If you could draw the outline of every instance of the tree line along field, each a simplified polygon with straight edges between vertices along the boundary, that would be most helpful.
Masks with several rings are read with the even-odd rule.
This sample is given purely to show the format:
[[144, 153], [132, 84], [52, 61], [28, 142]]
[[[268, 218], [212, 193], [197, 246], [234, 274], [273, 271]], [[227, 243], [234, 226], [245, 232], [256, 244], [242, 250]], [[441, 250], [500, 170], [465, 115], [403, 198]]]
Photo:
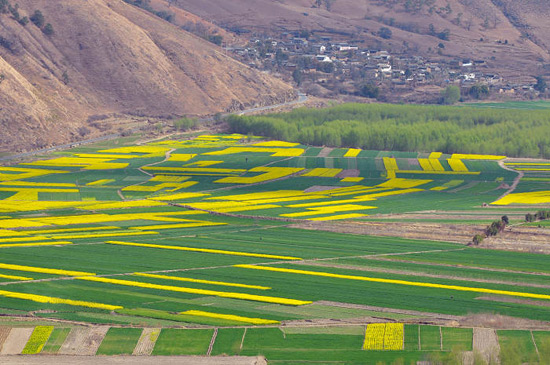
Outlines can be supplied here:
[[[545, 181], [524, 181], [533, 187], [503, 196], [526, 164], [505, 165], [504, 156], [494, 155], [393, 152], [352, 149], [329, 149], [235, 135], [205, 135], [189, 140], [165, 140], [152, 143], [79, 148], [37, 160], [0, 167], [0, 313], [4, 315], [121, 326], [110, 330], [98, 353], [113, 354], [119, 346], [129, 352], [139, 332], [125, 326], [202, 328], [187, 351], [171, 342], [186, 342], [190, 333], [161, 330], [154, 354], [204, 351], [218, 327], [219, 340], [233, 350], [239, 333], [312, 321], [322, 327], [334, 320], [372, 322], [376, 318], [413, 323], [430, 318], [456, 320], [473, 313], [490, 313], [547, 322], [550, 272], [545, 255], [488, 250], [449, 242], [359, 235], [307, 230], [289, 226], [303, 222], [349, 222], [359, 225], [376, 215], [432, 210], [461, 211], [482, 210], [483, 203], [492, 203], [499, 213], [510, 207], [527, 206], [534, 210], [550, 201]], [[293, 346], [283, 335], [281, 347], [271, 348], [262, 342], [242, 348], [241, 355], [265, 354], [271, 360], [291, 361], [282, 349]], [[363, 357], [365, 333], [341, 338], [352, 356]], [[417, 359], [422, 348], [407, 350], [399, 354], [380, 353], [381, 359]], [[55, 327], [43, 349], [54, 352], [65, 334]], [[305, 360], [319, 356], [296, 349], [295, 355]], [[543, 178], [545, 171], [529, 170], [529, 178]], [[452, 346], [446, 345], [432, 351], [452, 352]], [[304, 338], [305, 343], [316, 346], [318, 340]], [[214, 343], [213, 355], [221, 351]]]
[[376, 104], [345, 104], [323, 109], [297, 109], [292, 112], [257, 116], [242, 116], [234, 115], [227, 118], [232, 132], [265, 136], [313, 145], [324, 145], [334, 147], [366, 148], [377, 150], [406, 151], [441, 151], [447, 153], [475, 153], [505, 155], [512, 157], [535, 157], [550, 158], [549, 117], [544, 103], [530, 104], [511, 104], [496, 105], [482, 104], [460, 107]]
[[[0, 355], [26, 354], [75, 355], [81, 350], [73, 346], [85, 343], [94, 335], [96, 340], [92, 348], [85, 350], [92, 355], [148, 355], [171, 356], [185, 355], [220, 356], [265, 356], [270, 362], [279, 363], [298, 361], [328, 361], [342, 363], [374, 363], [380, 361], [396, 362], [435, 361], [449, 362], [460, 360], [463, 352], [469, 352], [480, 358], [482, 349], [474, 339], [476, 328], [407, 324], [395, 322], [382, 323], [378, 322], [365, 325], [354, 325], [325, 327], [313, 326], [291, 327], [236, 327], [189, 329], [167, 328], [132, 328], [108, 327], [98, 338], [93, 329], [74, 326], [41, 325], [32, 328], [24, 327], [1, 327], [6, 334], [0, 341]], [[550, 331], [500, 330], [495, 333], [501, 348], [500, 356], [503, 364], [511, 364], [515, 361], [537, 362], [550, 356]], [[12, 345], [16, 337], [22, 342], [17, 348]]]

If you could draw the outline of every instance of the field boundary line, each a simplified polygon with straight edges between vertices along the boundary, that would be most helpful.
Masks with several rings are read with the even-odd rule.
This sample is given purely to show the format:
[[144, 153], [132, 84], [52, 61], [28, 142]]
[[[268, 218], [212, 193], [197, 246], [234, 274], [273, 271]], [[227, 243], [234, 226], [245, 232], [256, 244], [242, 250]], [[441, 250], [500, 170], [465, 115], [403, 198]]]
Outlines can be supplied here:
[[243, 334], [240, 345], [240, 348], [238, 349], [242, 350], [243, 348], [243, 346], [245, 338], [247, 331], [248, 328], [245, 328]]
[[207, 351], [206, 356], [211, 356], [212, 351], [215, 341], [217, 337], [218, 332], [218, 328], [215, 328], [210, 342], [209, 347]]
[[421, 341], [421, 332], [420, 328], [421, 328], [420, 324], [418, 324], [418, 350], [420, 351], [422, 350]]
[[531, 338], [535, 348], [537, 355], [539, 359], [540, 362], [541, 358], [540, 360], [540, 354], [539, 352], [538, 347], [534, 338], [533, 332], [532, 330], [528, 331], [530, 332]]
[[441, 326], [439, 326], [439, 351], [443, 351], [443, 331], [441, 331]]

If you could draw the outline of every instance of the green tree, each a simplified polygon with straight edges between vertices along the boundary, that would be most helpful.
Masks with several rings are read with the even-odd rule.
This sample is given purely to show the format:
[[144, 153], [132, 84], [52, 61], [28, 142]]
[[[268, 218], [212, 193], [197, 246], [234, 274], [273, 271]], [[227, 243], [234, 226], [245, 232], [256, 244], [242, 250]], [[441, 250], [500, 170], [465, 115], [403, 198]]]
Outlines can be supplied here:
[[7, 0], [0, 0], [0, 13], [8, 13], [9, 1]]
[[299, 87], [301, 85], [302, 81], [302, 73], [299, 69], [295, 69], [292, 74], [293, 79]]
[[546, 91], [547, 88], [547, 84], [545, 80], [542, 76], [537, 76], [536, 79], [537, 81], [535, 85], [534, 84], [534, 89], [542, 93]]
[[47, 23], [43, 30], [43, 33], [48, 36], [50, 36], [54, 34], [54, 30], [52, 25], [49, 23]]
[[381, 38], [386, 39], [391, 39], [392, 37], [392, 32], [389, 28], [385, 27], [381, 27], [378, 32], [378, 34]]
[[44, 26], [45, 20], [45, 19], [41, 11], [39, 10], [35, 10], [35, 11], [31, 17], [30, 16], [30, 21], [38, 27], [41, 28]]
[[454, 85], [449, 85], [442, 93], [442, 103], [446, 105], [451, 105], [456, 103], [460, 100], [461, 96], [460, 88], [458, 86]]
[[489, 88], [485, 85], [481, 85], [477, 84], [475, 85], [474, 85], [469, 89], [468, 94], [472, 97], [476, 99], [483, 99], [489, 96]]
[[29, 22], [29, 18], [26, 16], [25, 16], [20, 19], [19, 18], [19, 23], [24, 26], [26, 26]]
[[379, 88], [373, 84], [369, 83], [361, 85], [361, 86], [358, 91], [359, 95], [364, 97], [371, 98], [378, 98], [379, 94]]

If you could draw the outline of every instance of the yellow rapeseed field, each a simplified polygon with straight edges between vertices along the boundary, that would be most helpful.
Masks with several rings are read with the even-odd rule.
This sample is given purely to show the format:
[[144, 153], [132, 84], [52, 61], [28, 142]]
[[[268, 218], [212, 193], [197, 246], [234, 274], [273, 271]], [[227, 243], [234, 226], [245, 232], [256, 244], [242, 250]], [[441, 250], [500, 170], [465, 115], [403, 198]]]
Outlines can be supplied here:
[[274, 320], [270, 320], [258, 318], [246, 317], [234, 315], [221, 314], [215, 313], [196, 310], [188, 310], [190, 311], [181, 312], [180, 314], [196, 316], [211, 318], [227, 320], [246, 323], [258, 325], [278, 324], [281, 322]]
[[392, 284], [432, 288], [461, 291], [483, 293], [501, 295], [522, 297], [536, 299], [550, 300], [550, 295], [542, 294], [520, 292], [481, 288], [439, 284], [422, 282], [417, 282], [402, 280], [375, 278], [362, 276], [346, 275], [322, 272], [281, 268], [255, 265], [234, 265], [234, 267], [259, 270], [307, 275], [345, 279], [348, 280], [354, 280]]
[[290, 305], [298, 306], [299, 305], [311, 304], [311, 301], [306, 301], [268, 296], [263, 296], [243, 293], [231, 292], [225, 292], [202, 289], [189, 288], [154, 284], [125, 280], [105, 278], [105, 277], [86, 276], [76, 278], [81, 280], [127, 286], [154, 289], [159, 290], [210, 296], [214, 296], [226, 298], [247, 300], [254, 301], [277, 304]]
[[0, 290], [0, 296], [17, 299], [27, 300], [35, 302], [44, 303], [61, 304], [68, 305], [85, 307], [99, 309], [110, 310], [110, 311], [123, 308], [122, 306], [118, 306], [100, 303], [84, 301], [67, 299], [38, 295], [8, 291]]

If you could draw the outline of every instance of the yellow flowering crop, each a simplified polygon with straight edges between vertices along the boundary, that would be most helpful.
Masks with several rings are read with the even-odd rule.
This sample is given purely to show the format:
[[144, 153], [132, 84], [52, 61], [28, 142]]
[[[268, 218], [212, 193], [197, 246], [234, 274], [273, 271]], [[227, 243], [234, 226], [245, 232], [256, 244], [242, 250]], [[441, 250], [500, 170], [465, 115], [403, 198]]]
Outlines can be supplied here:
[[118, 241], [106, 241], [105, 243], [117, 245], [121, 245], [152, 248], [159, 249], [165, 249], [185, 251], [218, 254], [240, 256], [255, 257], [272, 259], [281, 260], [303, 260], [297, 257], [274, 255], [255, 253], [232, 251], [212, 249], [198, 248], [178, 246], [161, 245], [141, 243], [134, 243]]
[[130, 236], [145, 235], [155, 235], [160, 233], [152, 231], [127, 231], [125, 232], [117, 232], [95, 233], [71, 234], [67, 234], [57, 235], [56, 238], [73, 239], [91, 238], [114, 237]]
[[68, 173], [68, 171], [52, 170], [42, 169], [28, 168], [14, 167], [10, 167], [0, 166], [0, 171], [11, 172], [17, 172], [15, 173], [0, 173], [0, 181], [9, 181], [25, 179], [41, 176], [52, 174], [64, 173]]
[[500, 290], [450, 285], [410, 281], [378, 278], [360, 276], [336, 274], [324, 272], [291, 269], [254, 265], [249, 265], [244, 264], [240, 265], [234, 265], [234, 267], [259, 270], [307, 275], [345, 279], [350, 280], [354, 280], [383, 283], [402, 285], [452, 290], [459, 291], [483, 293], [530, 298], [550, 300], [550, 295]]
[[218, 209], [215, 211], [219, 212], [224, 213], [238, 212], [245, 211], [259, 210], [270, 209], [279, 208], [282, 206], [270, 204], [264, 204], [262, 205], [250, 205], [239, 207], [234, 207]]
[[41, 352], [45, 344], [53, 331], [54, 327], [52, 326], [36, 326], [31, 335], [22, 352], [22, 354], [37, 354]]
[[196, 310], [191, 310], [183, 312], [179, 314], [197, 316], [211, 318], [227, 320], [246, 323], [258, 325], [278, 324], [281, 322], [274, 320], [270, 320], [258, 318], [246, 317], [234, 315], [221, 314], [215, 313]]
[[384, 350], [402, 350], [404, 342], [404, 325], [401, 323], [386, 323], [385, 327], [384, 340]]
[[363, 347], [364, 350], [403, 350], [404, 332], [404, 325], [401, 323], [374, 323], [372, 324], [368, 324], [365, 335], [365, 339]]
[[441, 158], [442, 154], [442, 152], [432, 152], [431, 154], [430, 152], [429, 159], [437, 159]]
[[371, 209], [377, 209], [373, 206], [368, 206], [349, 204], [343, 204], [341, 205], [336, 205], [320, 206], [316, 207], [308, 208], [307, 207], [308, 211], [304, 212], [281, 214], [281, 216], [286, 217], [292, 218], [299, 217], [317, 215], [321, 215], [337, 213], [341, 212], [358, 211], [366, 210]]
[[13, 280], [18, 280], [23, 281], [30, 280], [34, 280], [33, 278], [20, 276], [12, 275], [0, 274], [0, 278], [8, 279]]
[[294, 147], [299, 145], [299, 143], [286, 142], [282, 141], [277, 141], [272, 141], [261, 142], [257, 143], [251, 145], [253, 146], [260, 147]]
[[364, 217], [368, 216], [363, 214], [357, 213], [353, 213], [351, 214], [345, 214], [328, 216], [324, 217], [310, 218], [307, 220], [314, 221], [330, 221], [335, 220], [352, 219]]
[[51, 241], [49, 242], [35, 242], [27, 243], [7, 244], [0, 244], [0, 248], [25, 247], [44, 246], [50, 246], [65, 245], [72, 244], [72, 242], [66, 241]]
[[458, 172], [466, 172], [470, 171], [468, 169], [462, 161], [462, 160], [454, 158], [452, 158], [447, 160], [452, 170]]
[[190, 175], [203, 174], [201, 173], [222, 174], [220, 175], [227, 174], [236, 174], [246, 172], [246, 169], [236, 169], [220, 168], [198, 167], [167, 167], [149, 166], [145, 166], [141, 169], [149, 171], [160, 171], [175, 172], [179, 172]]
[[271, 287], [267, 287], [263, 286], [235, 283], [216, 281], [196, 279], [180, 277], [171, 276], [154, 274], [142, 273], [137, 273], [137, 272], [132, 275], [145, 277], [149, 277], [153, 278], [178, 281], [199, 283], [204, 284], [224, 286], [246, 288], [250, 289], [267, 290], [272, 289]]
[[249, 184], [263, 182], [273, 180], [292, 175], [299, 172], [303, 170], [303, 168], [277, 167], [257, 167], [249, 170], [249, 172], [263, 172], [265, 173], [252, 177], [228, 177], [220, 179], [214, 182], [218, 183]]
[[34, 272], [41, 273], [58, 275], [67, 276], [86, 276], [90, 275], [91, 276], [95, 275], [95, 273], [91, 273], [78, 271], [72, 271], [59, 269], [55, 269], [36, 267], [19, 265], [9, 264], [0, 263], [0, 269], [3, 269], [17, 271]]
[[343, 182], [359, 182], [365, 179], [362, 177], [346, 177], [340, 180]]
[[251, 153], [258, 152], [263, 152], [272, 153], [271, 156], [276, 157], [293, 157], [300, 156], [304, 153], [304, 149], [300, 148], [280, 148], [258, 147], [229, 147], [223, 150], [204, 153], [204, 155], [222, 155], [235, 154], [245, 152]]
[[167, 205], [166, 203], [145, 199], [140, 200], [130, 201], [109, 201], [99, 202], [89, 205], [82, 207], [87, 210], [101, 210], [118, 209], [140, 207], [150, 207], [163, 206]]
[[227, 223], [221, 222], [194, 221], [190, 221], [185, 223], [167, 224], [159, 225], [152, 225], [140, 226], [130, 227], [130, 229], [144, 230], [153, 229], [151, 230], [173, 229], [186, 228], [201, 227], [212, 226], [227, 225]]
[[385, 157], [383, 157], [383, 161], [384, 163], [385, 169], [389, 171], [392, 170], [399, 170], [397, 163], [395, 158]]
[[88, 186], [101, 186], [115, 181], [117, 180], [111, 179], [101, 179], [85, 184]]
[[38, 182], [16, 181], [3, 181], [5, 182], [0, 182], [0, 186], [19, 186], [24, 187], [22, 186], [37, 187], [76, 187], [76, 184], [70, 183], [52, 183]]
[[502, 198], [490, 204], [497, 205], [522, 204], [541, 204], [550, 203], [550, 191], [534, 191], [536, 192], [515, 193], [509, 194]]
[[499, 160], [504, 159], [507, 157], [505, 156], [489, 155], [471, 154], [470, 154], [453, 154], [451, 158], [454, 159], [460, 159], [481, 160]]
[[189, 161], [190, 160], [196, 156], [198, 155], [194, 154], [170, 154], [168, 161], [183, 162]]
[[42, 303], [62, 304], [76, 306], [108, 310], [122, 309], [124, 307], [120, 306], [111, 305], [100, 303], [92, 302], [66, 299], [53, 297], [38, 295], [23, 293], [0, 290], [0, 296], [17, 299], [27, 300]]
[[334, 177], [343, 171], [342, 169], [330, 168], [315, 168], [310, 171], [300, 176], [309, 177]]
[[126, 280], [112, 279], [103, 277], [86, 276], [76, 278], [81, 280], [127, 286], [144, 288], [176, 292], [200, 295], [221, 297], [226, 298], [248, 300], [277, 304], [292, 305], [298, 305], [311, 304], [311, 301], [306, 301], [291, 299], [276, 297], [255, 295], [243, 293], [229, 292], [223, 292], [210, 290], [190, 288], [153, 284]]
[[344, 157], [357, 157], [361, 151], [361, 149], [351, 148], [344, 154], [343, 158]]
[[376, 186], [380, 187], [396, 189], [405, 189], [412, 188], [432, 182], [433, 180], [406, 179], [403, 178], [394, 178]]
[[367, 325], [364, 344], [363, 345], [363, 350], [384, 350], [384, 345], [385, 323], [373, 323]]
[[433, 171], [432, 166], [429, 160], [430, 159], [419, 158], [418, 161], [420, 164], [421, 168], [425, 171]]
[[149, 198], [147, 199], [158, 201], [168, 201], [181, 200], [194, 198], [208, 196], [211, 194], [195, 193], [177, 193], [175, 194], [171, 194], [154, 197]]

